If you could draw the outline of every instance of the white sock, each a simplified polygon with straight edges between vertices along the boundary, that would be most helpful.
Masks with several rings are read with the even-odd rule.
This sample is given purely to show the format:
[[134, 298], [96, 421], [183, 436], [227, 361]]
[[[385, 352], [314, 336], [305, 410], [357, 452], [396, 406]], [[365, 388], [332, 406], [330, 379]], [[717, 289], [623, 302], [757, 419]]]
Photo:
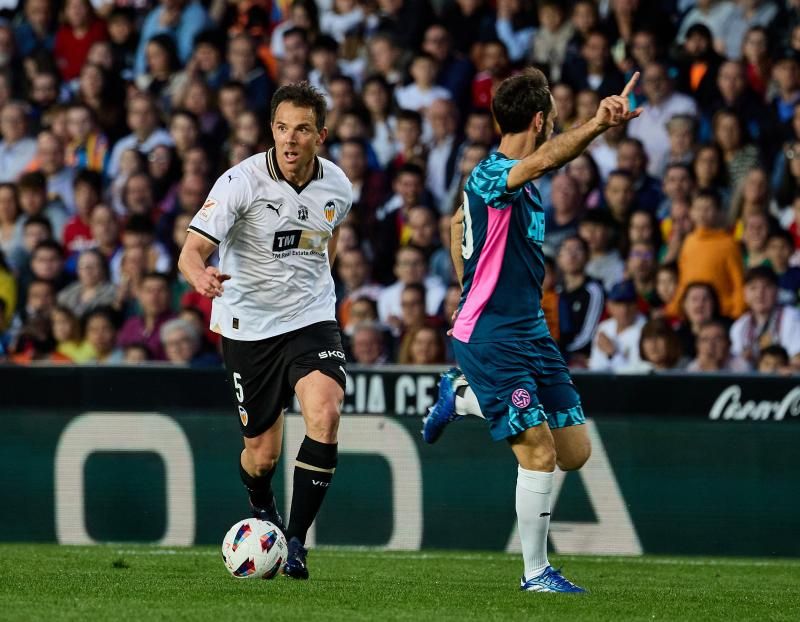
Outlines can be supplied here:
[[473, 415], [481, 418], [485, 418], [480, 408], [477, 397], [472, 388], [464, 382], [465, 389], [463, 392], [463, 396], [459, 395], [459, 386], [456, 387], [455, 408], [457, 414], [462, 415]]
[[547, 553], [547, 543], [550, 520], [551, 496], [554, 473], [527, 470], [519, 466], [516, 493], [516, 508], [519, 533], [524, 562], [525, 578], [528, 580], [542, 573], [549, 564]]

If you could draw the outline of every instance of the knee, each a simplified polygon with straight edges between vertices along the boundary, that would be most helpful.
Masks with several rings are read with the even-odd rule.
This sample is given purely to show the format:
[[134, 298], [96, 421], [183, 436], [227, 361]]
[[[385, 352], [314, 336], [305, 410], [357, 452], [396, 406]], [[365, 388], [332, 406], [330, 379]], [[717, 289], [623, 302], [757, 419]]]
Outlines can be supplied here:
[[338, 404], [333, 401], [322, 404], [311, 412], [307, 413], [306, 418], [307, 432], [309, 437], [320, 442], [327, 443], [332, 443], [336, 442], [340, 415]]
[[577, 447], [572, 450], [566, 455], [559, 455], [557, 458], [558, 467], [563, 471], [572, 471], [580, 469], [588, 460], [591, 455], [591, 446], [589, 442], [587, 442], [578, 447]]
[[534, 447], [530, 447], [523, 459], [519, 461], [521, 466], [525, 469], [529, 470], [545, 472], [550, 472], [554, 471], [557, 460], [555, 448], [552, 444], [546, 443], [541, 443]]
[[274, 470], [280, 457], [280, 452], [269, 449], [270, 450], [250, 450], [251, 458], [251, 462], [254, 473], [251, 474], [255, 477], [259, 477], [265, 475]]

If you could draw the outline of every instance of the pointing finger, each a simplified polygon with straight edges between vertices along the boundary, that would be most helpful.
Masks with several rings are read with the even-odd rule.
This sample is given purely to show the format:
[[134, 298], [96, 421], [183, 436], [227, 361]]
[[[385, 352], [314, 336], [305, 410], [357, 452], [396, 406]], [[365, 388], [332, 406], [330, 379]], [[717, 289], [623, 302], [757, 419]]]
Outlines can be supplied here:
[[633, 75], [623, 90], [621, 94], [622, 97], [628, 97], [632, 91], [638, 81], [640, 74], [637, 70]]

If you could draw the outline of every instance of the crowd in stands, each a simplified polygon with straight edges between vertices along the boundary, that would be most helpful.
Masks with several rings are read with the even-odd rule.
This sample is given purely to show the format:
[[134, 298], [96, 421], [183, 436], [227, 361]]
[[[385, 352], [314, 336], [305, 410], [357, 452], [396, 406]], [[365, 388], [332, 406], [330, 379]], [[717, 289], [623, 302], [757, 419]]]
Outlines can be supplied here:
[[307, 80], [325, 94], [329, 137], [321, 154], [339, 164], [353, 183], [355, 203], [340, 233], [334, 276], [348, 359], [360, 364], [440, 364], [454, 361], [447, 332], [461, 293], [450, 259], [450, 217], [461, 202], [463, 183], [476, 163], [496, 149], [499, 138], [490, 110], [493, 90], [504, 78], [533, 65], [547, 73], [558, 112], [556, 133], [591, 119], [602, 97], [619, 93], [635, 70], [642, 73], [630, 103], [643, 109], [640, 117], [601, 136], [571, 164], [537, 181], [545, 202], [547, 271], [542, 298], [548, 324], [570, 367], [623, 372], [674, 370], [791, 373], [800, 367], [800, 0], [21, 0], [0, 1], [0, 359], [19, 364], [43, 362], [111, 364], [156, 361], [195, 366], [220, 366], [219, 337], [208, 329], [210, 301], [195, 293], [175, 268], [188, 225], [220, 173], [271, 146], [268, 103], [281, 84]]

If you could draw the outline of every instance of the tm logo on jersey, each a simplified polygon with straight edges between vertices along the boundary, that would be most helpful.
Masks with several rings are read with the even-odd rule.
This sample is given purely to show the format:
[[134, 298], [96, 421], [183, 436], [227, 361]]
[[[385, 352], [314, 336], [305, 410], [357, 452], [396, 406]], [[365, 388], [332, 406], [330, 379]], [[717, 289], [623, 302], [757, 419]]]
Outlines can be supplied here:
[[328, 233], [322, 231], [302, 230], [287, 230], [274, 233], [274, 237], [272, 250], [278, 258], [283, 257], [282, 253], [287, 253], [291, 251], [298, 251], [291, 254], [314, 254], [321, 255], [325, 253], [327, 243], [330, 237]]

